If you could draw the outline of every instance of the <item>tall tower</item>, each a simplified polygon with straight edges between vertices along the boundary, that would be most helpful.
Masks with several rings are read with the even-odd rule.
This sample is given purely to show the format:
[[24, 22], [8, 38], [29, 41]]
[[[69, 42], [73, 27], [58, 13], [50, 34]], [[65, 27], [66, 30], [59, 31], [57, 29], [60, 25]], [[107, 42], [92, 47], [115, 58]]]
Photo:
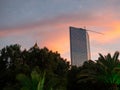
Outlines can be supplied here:
[[78, 66], [82, 65], [84, 61], [89, 60], [90, 60], [90, 49], [89, 40], [89, 36], [86, 30], [81, 28], [70, 27], [70, 44], [71, 58], [71, 64], [74, 65]]

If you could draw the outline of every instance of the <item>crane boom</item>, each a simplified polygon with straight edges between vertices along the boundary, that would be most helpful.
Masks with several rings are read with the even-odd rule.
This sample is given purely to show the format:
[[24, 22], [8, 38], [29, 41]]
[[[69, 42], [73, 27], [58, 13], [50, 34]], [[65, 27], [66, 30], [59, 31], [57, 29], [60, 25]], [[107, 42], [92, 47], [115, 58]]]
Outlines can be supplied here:
[[103, 35], [105, 34], [98, 32], [90, 30], [87, 30], [86, 27], [87, 26], [84, 26], [84, 30], [89, 31], [95, 33]]
[[102, 33], [90, 30], [88, 30], [84, 29], [87, 31], [94, 32], [95, 33], [105, 35]]

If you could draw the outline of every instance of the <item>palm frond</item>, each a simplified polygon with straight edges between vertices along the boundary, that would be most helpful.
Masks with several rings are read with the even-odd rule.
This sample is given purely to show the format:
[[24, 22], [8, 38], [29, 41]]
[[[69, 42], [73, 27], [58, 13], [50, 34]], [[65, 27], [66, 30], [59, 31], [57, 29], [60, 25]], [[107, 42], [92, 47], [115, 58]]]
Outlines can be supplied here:
[[116, 60], [114, 61], [118, 60], [119, 54], [119, 53], [120, 52], [116, 51], [113, 56], [113, 60]]
[[40, 78], [37, 88], [37, 90], [43, 90], [45, 81], [45, 72], [42, 77], [38, 77]]

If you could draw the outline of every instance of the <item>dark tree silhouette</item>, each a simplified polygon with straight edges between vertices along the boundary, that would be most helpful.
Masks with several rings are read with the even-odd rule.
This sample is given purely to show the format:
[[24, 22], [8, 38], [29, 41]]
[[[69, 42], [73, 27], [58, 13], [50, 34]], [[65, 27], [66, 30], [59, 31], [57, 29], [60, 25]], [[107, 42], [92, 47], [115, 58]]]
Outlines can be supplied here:
[[118, 85], [120, 84], [120, 61], [118, 60], [119, 52], [115, 52], [115, 53], [112, 58], [110, 54], [106, 55], [108, 56], [103, 56], [101, 53], [99, 59], [95, 62], [91, 61], [85, 62], [83, 66], [83, 70], [80, 72], [79, 77], [79, 82], [86, 82], [91, 81], [93, 83], [103, 83], [105, 85], [107, 86], [105, 87], [109, 86], [108, 89], [112, 90], [116, 90], [118, 89], [117, 86]]
[[42, 72], [46, 72], [45, 83], [45, 85], [44, 90], [47, 90], [49, 86], [50, 87], [53, 87], [53, 90], [66, 90], [67, 80], [67, 73], [69, 69], [69, 63], [65, 60], [67, 59], [63, 59], [58, 52], [55, 52], [51, 51], [45, 47], [40, 49], [40, 48], [36, 46], [36, 45], [31, 48], [28, 50], [23, 50], [23, 52], [20, 48], [20, 45], [16, 44], [14, 45], [6, 46], [6, 47], [0, 50], [0, 74], [0, 88], [2, 89], [4, 88], [6, 90], [9, 88], [9, 89], [14, 90], [18, 89], [19, 90], [21, 86], [20, 87], [20, 83], [16, 80], [16, 76], [21, 73], [24, 74], [29, 77], [32, 71], [36, 68], [37, 68]]

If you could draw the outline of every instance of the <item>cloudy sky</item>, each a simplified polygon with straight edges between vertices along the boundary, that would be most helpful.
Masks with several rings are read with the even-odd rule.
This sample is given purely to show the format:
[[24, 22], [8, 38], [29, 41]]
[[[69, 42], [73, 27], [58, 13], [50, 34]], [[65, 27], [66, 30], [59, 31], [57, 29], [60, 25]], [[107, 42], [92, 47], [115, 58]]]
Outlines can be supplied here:
[[69, 26], [72, 26], [80, 28], [86, 27], [86, 29], [104, 33], [104, 35], [96, 34], [97, 33], [88, 32], [90, 37], [90, 41], [92, 60], [98, 59], [97, 58], [99, 53], [105, 54], [109, 53], [113, 54], [116, 51], [120, 51], [120, 0], [0, 0], [0, 49], [6, 46], [7, 45], [18, 43], [23, 47], [21, 48], [27, 48], [27, 49], [33, 46], [36, 40], [40, 48], [44, 47], [45, 46], [54, 51], [58, 51], [61, 55], [61, 56], [70, 60], [69, 30]]

